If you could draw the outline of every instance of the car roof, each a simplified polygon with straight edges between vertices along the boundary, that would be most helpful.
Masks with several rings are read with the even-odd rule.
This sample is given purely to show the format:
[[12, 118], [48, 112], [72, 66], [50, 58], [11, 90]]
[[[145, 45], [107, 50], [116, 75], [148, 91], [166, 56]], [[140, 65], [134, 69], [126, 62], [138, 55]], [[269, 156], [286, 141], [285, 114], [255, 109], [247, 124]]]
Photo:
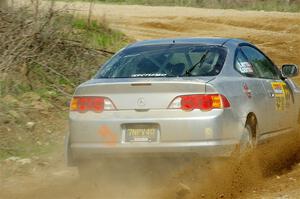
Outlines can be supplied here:
[[241, 43], [247, 43], [249, 42], [240, 39], [230, 38], [167, 38], [165, 39], [161, 39], [149, 40], [139, 41], [128, 46], [129, 47], [136, 47], [148, 45], [158, 45], [177, 44], [195, 44], [214, 45], [218, 45], [222, 46], [226, 43], [231, 43], [237, 45], [238, 45]]

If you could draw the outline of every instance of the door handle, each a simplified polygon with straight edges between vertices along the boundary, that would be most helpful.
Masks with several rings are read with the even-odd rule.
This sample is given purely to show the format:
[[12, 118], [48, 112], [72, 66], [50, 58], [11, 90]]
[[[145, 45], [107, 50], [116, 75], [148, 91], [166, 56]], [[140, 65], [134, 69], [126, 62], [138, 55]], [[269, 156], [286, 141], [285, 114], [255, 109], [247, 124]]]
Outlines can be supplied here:
[[274, 98], [275, 97], [275, 93], [272, 91], [268, 91], [269, 97]]

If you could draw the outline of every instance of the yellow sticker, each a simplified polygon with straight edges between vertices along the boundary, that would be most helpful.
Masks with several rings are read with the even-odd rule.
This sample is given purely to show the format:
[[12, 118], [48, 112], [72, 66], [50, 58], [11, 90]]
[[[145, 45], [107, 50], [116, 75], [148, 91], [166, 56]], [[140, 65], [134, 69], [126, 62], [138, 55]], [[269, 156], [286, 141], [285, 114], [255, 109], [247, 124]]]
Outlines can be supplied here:
[[287, 108], [289, 108], [291, 104], [292, 98], [291, 92], [286, 83], [284, 83], [282, 84], [285, 96], [285, 104]]
[[283, 111], [285, 110], [285, 106], [284, 103], [285, 105], [284, 99], [285, 97], [283, 88], [281, 82], [272, 82], [272, 86], [275, 96], [275, 107], [277, 111]]
[[272, 87], [275, 95], [276, 105], [275, 103], [276, 110], [280, 111], [284, 111], [289, 105], [291, 96], [290, 97], [290, 92], [287, 87], [286, 83], [282, 82], [272, 82]]
[[274, 91], [275, 95], [284, 95], [284, 91], [283, 86], [284, 83], [280, 82], [272, 82], [272, 87]]

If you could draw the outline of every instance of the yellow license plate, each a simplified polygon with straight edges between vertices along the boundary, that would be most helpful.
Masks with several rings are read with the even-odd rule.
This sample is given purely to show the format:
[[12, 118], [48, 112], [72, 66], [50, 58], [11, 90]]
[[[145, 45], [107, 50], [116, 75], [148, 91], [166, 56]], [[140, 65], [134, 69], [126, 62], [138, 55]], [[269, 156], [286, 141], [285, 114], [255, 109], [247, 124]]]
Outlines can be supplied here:
[[127, 128], [126, 131], [125, 138], [127, 142], [156, 142], [157, 140], [157, 136], [158, 132], [157, 128]]

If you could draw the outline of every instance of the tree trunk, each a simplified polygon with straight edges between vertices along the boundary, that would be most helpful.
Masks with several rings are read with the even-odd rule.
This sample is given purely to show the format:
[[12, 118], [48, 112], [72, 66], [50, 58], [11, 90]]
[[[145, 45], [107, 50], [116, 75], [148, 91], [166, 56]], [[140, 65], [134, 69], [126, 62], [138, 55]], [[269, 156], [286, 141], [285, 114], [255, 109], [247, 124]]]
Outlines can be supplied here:
[[9, 5], [7, 5], [7, 0], [0, 0], [0, 8], [5, 8]]

